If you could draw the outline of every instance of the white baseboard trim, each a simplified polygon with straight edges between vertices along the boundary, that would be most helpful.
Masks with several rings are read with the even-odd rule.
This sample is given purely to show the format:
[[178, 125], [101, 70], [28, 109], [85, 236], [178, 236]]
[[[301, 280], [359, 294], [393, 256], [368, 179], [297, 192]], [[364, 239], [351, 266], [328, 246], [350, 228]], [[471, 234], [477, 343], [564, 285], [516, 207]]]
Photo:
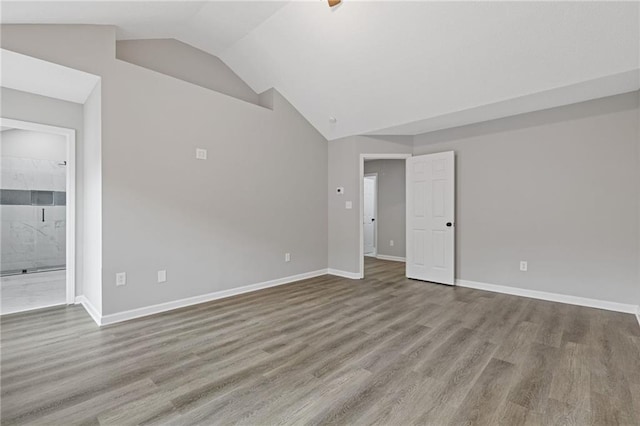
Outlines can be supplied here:
[[406, 262], [406, 261], [405, 257], [401, 257], [385, 255], [380, 254], [375, 257], [378, 259], [392, 261], [402, 262]]
[[457, 279], [455, 284], [461, 287], [465, 287], [493, 292], [544, 300], [549, 301], [595, 308], [619, 312], [630, 313], [635, 313], [638, 309], [637, 305], [626, 304], [561, 294], [511, 287]]
[[102, 322], [102, 318], [100, 314], [97, 310], [93, 305], [85, 296], [82, 295], [75, 298], [75, 304], [80, 304], [84, 307], [87, 312], [96, 323], [99, 326], [103, 325]]
[[328, 270], [328, 274], [341, 277], [352, 279], [361, 279], [361, 277], [359, 273], [357, 273], [345, 271], [329, 268]]
[[640, 304], [637, 308], [636, 317], [637, 320], [640, 327]]
[[155, 314], [171, 310], [216, 300], [268, 288], [282, 285], [327, 274], [327, 269], [314, 271], [281, 278], [255, 284], [240, 287], [177, 300], [154, 305], [130, 310], [102, 316], [99, 325], [107, 325]]

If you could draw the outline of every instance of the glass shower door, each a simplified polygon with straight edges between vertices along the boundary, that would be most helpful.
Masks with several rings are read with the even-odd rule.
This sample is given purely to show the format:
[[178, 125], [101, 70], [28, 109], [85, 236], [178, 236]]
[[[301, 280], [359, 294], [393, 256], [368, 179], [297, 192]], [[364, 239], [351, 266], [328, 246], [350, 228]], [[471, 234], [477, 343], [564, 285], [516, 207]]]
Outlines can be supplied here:
[[65, 206], [60, 206], [50, 205], [50, 206], [37, 206], [37, 222], [35, 244], [35, 249], [34, 266], [36, 270], [64, 269], [66, 260], [66, 229]]

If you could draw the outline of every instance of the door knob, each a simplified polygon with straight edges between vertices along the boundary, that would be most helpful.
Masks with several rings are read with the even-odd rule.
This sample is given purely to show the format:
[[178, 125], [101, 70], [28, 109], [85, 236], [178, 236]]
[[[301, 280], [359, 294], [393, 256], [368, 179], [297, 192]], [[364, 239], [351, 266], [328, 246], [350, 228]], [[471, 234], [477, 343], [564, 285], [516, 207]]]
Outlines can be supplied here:
[[447, 222], [446, 225], [448, 227], [452, 227], [452, 222]]

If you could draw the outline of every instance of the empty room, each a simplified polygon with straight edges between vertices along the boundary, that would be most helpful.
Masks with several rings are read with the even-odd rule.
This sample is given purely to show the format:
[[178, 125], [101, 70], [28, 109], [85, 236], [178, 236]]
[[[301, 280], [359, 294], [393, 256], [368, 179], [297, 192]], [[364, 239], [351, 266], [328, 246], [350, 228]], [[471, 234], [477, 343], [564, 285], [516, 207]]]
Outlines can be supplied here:
[[640, 2], [398, 1], [337, 0], [243, 1], [0, 1], [0, 424], [5, 425], [304, 425], [640, 425]]

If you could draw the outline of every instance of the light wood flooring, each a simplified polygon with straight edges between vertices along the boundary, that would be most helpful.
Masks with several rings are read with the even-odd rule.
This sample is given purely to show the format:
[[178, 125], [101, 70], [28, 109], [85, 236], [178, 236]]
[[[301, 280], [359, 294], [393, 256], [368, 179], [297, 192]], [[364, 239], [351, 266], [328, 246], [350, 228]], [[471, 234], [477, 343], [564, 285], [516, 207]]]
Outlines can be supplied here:
[[358, 281], [325, 276], [101, 328], [97, 327], [81, 307], [73, 306], [5, 316], [1, 320], [1, 420], [3, 425], [24, 424], [67, 425], [78, 424], [239, 424], [262, 425], [280, 424], [489, 425], [640, 425], [640, 328], [632, 315], [407, 280], [401, 263], [366, 259], [366, 279]]

